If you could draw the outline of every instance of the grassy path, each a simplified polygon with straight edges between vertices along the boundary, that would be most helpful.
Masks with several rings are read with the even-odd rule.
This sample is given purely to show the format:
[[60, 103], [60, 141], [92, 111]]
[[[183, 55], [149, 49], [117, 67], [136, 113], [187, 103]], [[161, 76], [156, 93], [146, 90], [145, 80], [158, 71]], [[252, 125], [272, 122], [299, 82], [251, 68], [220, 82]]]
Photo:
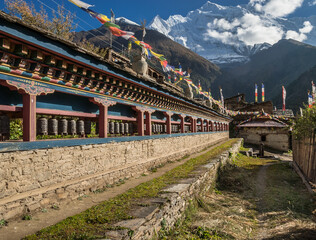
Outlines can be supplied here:
[[[115, 222], [132, 218], [130, 211], [135, 203], [142, 199], [155, 197], [163, 188], [180, 180], [187, 177], [193, 171], [201, 165], [208, 163], [209, 161], [231, 147], [238, 139], [233, 139], [208, 148], [201, 152], [184, 158], [173, 163], [169, 163], [158, 169], [152, 169], [153, 173], [138, 179], [131, 179], [122, 185], [112, 188], [99, 191], [96, 195], [86, 196], [66, 206], [61, 206], [56, 210], [51, 210], [48, 212], [39, 213], [39, 215], [33, 216], [32, 220], [16, 223], [10, 222], [8, 227], [0, 228], [0, 237], [5, 236], [4, 240], [13, 239], [19, 239], [28, 234], [36, 232], [30, 227], [42, 224], [41, 216], [45, 218], [44, 225], [49, 226], [49, 223], [56, 224], [43, 229], [32, 235], [24, 238], [29, 240], [38, 239], [53, 239], [68, 240], [106, 239], [106, 231], [112, 230]], [[71, 213], [70, 209], [74, 209], [80, 213], [67, 218], [60, 222], [57, 219], [66, 212]], [[16, 233], [17, 226], [19, 226]]]
[[241, 155], [240, 154], [234, 163], [224, 168], [221, 172], [215, 190], [202, 197], [198, 197], [187, 210], [185, 218], [178, 226], [168, 232], [165, 232], [160, 235], [160, 239], [267, 239], [316, 239], [315, 206], [315, 199], [309, 194], [301, 180], [289, 165], [289, 162], [284, 162], [273, 160], [252, 158]]

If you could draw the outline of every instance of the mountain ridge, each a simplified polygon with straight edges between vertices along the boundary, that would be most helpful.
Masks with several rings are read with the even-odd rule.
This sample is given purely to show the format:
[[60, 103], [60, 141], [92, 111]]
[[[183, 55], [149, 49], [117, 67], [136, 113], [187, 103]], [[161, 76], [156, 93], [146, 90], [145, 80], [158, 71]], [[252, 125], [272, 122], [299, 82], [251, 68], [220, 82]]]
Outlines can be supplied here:
[[187, 16], [175, 15], [169, 16], [167, 20], [162, 19], [161, 17], [157, 16], [152, 20], [148, 27], [162, 33], [177, 42], [197, 53], [207, 59], [217, 64], [225, 64], [249, 61], [250, 57], [258, 52], [271, 46], [279, 40], [286, 37], [308, 38], [303, 40], [310, 44], [316, 44], [316, 29], [312, 26], [316, 26], [316, 16], [312, 16], [307, 18], [298, 17], [286, 18], [274, 18], [258, 13], [253, 5], [224, 6], [208, 1], [201, 8], [188, 12]]

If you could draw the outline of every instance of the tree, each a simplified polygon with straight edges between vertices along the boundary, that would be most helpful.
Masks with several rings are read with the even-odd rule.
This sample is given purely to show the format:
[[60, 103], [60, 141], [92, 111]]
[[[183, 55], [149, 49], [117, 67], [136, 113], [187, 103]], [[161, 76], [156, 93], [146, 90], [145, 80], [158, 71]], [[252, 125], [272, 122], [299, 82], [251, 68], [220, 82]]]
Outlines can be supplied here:
[[316, 128], [316, 105], [314, 105], [310, 108], [306, 106], [305, 107], [302, 112], [302, 116], [296, 118], [294, 122], [293, 131], [293, 136], [298, 139], [305, 138], [311, 138], [315, 136]]
[[27, 24], [38, 27], [51, 32], [57, 36], [67, 40], [72, 40], [73, 36], [72, 31], [76, 29], [76, 27], [74, 24], [74, 20], [75, 16], [69, 12], [65, 12], [64, 7], [59, 5], [57, 11], [52, 11], [53, 18], [50, 20], [46, 11], [42, 4], [39, 13], [35, 8], [33, 3], [28, 4], [23, 0], [5, 0], [6, 9], [7, 9], [10, 15], [15, 16], [20, 18]]

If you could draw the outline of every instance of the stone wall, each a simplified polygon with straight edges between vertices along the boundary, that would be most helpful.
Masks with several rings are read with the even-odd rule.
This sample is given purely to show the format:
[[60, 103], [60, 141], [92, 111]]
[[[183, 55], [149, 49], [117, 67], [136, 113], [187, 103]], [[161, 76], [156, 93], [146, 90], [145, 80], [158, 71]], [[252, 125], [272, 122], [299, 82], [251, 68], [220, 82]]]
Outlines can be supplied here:
[[[138, 208], [133, 207], [133, 211], [131, 214], [134, 218], [130, 220], [121, 221], [113, 226], [125, 230], [110, 231], [106, 233], [107, 238], [114, 240], [125, 239], [145, 240], [154, 238], [162, 228], [168, 229], [173, 227], [176, 222], [181, 218], [190, 201], [197, 195], [200, 195], [210, 190], [210, 189], [214, 184], [218, 170], [222, 166], [235, 157], [235, 154], [238, 153], [242, 142], [240, 139], [233, 147], [222, 154], [211, 160], [209, 164], [202, 166], [190, 175], [190, 178], [182, 180], [176, 184], [169, 186], [161, 192], [157, 198], [147, 199], [143, 202], [138, 202]], [[133, 233], [132, 238], [130, 238], [131, 233]]]
[[219, 132], [221, 133], [201, 134], [177, 137], [170, 137], [140, 141], [113, 143], [48, 149], [5, 153], [0, 153], [0, 219], [10, 219], [57, 203], [61, 201], [70, 201], [89, 192], [104, 188], [106, 185], [115, 183], [121, 179], [128, 178], [139, 175], [151, 168], [163, 163], [181, 158], [187, 154], [191, 154], [218, 142], [228, 139], [228, 132]]
[[[237, 137], [242, 138], [243, 138], [245, 143], [259, 145], [262, 143], [266, 146], [277, 150], [284, 151], [288, 151], [289, 149], [289, 134], [287, 130], [282, 128], [283, 129], [275, 129], [273, 130], [269, 128], [264, 129], [262, 128], [256, 129], [258, 128], [247, 128], [243, 129], [240, 129], [238, 135], [237, 133]], [[261, 136], [265, 136], [266, 140], [265, 141], [261, 141]]]

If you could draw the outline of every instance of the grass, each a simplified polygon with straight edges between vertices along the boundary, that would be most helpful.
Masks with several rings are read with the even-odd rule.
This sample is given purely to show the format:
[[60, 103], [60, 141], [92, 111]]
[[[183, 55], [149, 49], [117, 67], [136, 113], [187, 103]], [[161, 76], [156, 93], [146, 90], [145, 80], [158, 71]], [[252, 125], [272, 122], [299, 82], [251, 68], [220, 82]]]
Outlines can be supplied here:
[[[236, 160], [231, 164], [226, 165], [218, 174], [218, 178], [213, 190], [202, 197], [196, 197], [193, 206], [189, 206], [183, 220], [178, 223], [173, 229], [163, 232], [159, 239], [177, 240], [188, 239], [258, 239], [313, 239], [316, 235], [316, 225], [314, 221], [313, 211], [316, 207], [312, 197], [307, 191], [301, 180], [291, 168], [288, 163], [269, 159], [264, 159], [249, 157], [238, 154]], [[264, 184], [258, 181], [263, 168], [265, 168]], [[259, 185], [264, 190], [259, 194], [258, 189]]]
[[131, 219], [132, 217], [129, 213], [132, 206], [138, 199], [151, 198], [156, 197], [163, 188], [176, 182], [180, 179], [185, 178], [199, 166], [208, 163], [213, 158], [231, 147], [235, 143], [237, 142], [237, 139], [233, 139], [195, 158], [190, 159], [185, 163], [171, 170], [160, 177], [142, 184], [126, 192], [87, 210], [74, 216], [70, 217], [59, 223], [50, 227], [44, 229], [33, 235], [24, 238], [29, 240], [42, 239], [61, 239], [65, 240], [76, 239], [87, 239], [104, 238], [105, 232], [110, 228], [113, 223], [123, 220]]

